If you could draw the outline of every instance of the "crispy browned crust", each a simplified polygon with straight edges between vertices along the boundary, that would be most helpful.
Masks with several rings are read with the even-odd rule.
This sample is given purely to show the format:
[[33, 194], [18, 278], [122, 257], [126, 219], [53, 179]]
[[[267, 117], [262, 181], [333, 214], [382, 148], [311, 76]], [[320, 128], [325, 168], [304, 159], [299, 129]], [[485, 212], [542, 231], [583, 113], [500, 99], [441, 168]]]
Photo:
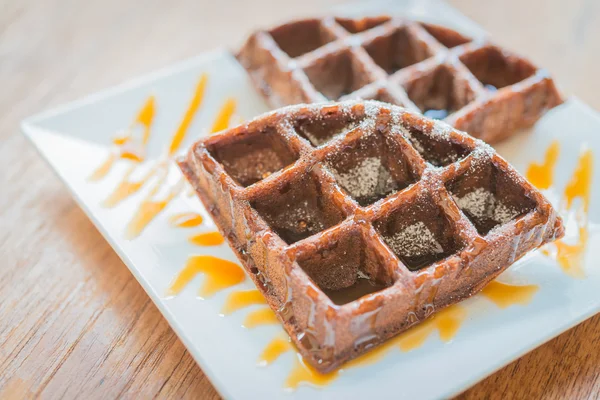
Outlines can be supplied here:
[[[564, 235], [562, 221], [545, 197], [489, 146], [439, 121], [430, 120], [405, 109], [376, 101], [346, 102], [289, 106], [258, 117], [249, 122], [197, 142], [180, 162], [181, 169], [253, 280], [279, 318], [304, 357], [319, 371], [329, 371], [446, 307], [474, 294], [527, 252]], [[336, 160], [351, 163], [373, 149], [379, 150], [375, 155], [394, 173], [403, 173], [409, 185], [363, 207], [336, 181]], [[417, 266], [405, 257], [404, 248], [394, 249], [387, 241], [408, 226], [422, 222], [434, 236], [445, 255], [424, 266]], [[494, 200], [518, 213], [490, 228], [461, 209], [455, 200], [480, 187], [493, 193]], [[353, 285], [361, 275], [387, 287], [343, 305], [335, 305], [323, 289], [339, 289]], [[334, 130], [339, 133], [317, 147], [313, 146], [306, 133]], [[291, 222], [295, 234], [317, 226], [309, 237], [294, 237], [281, 228]], [[304, 213], [299, 221], [293, 206], [299, 204]], [[383, 140], [384, 147], [370, 146], [377, 140]]]
[[450, 114], [443, 119], [453, 126], [489, 143], [497, 142], [534, 123], [548, 110], [562, 103], [562, 99], [554, 83], [545, 70], [539, 69], [526, 59], [484, 40], [475, 41], [451, 29], [440, 26], [382, 16], [373, 18], [350, 19], [329, 17], [290, 22], [267, 31], [259, 31], [250, 36], [236, 56], [247, 70], [252, 80], [272, 107], [280, 107], [286, 105], [361, 98], [383, 101], [421, 112], [431, 109], [446, 109]]

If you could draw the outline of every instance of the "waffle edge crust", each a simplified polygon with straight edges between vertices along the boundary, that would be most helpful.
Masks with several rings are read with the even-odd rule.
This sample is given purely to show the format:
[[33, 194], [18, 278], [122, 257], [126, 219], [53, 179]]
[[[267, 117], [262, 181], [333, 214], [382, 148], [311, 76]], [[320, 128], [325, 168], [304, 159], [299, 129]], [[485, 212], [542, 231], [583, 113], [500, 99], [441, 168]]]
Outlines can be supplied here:
[[287, 105], [351, 99], [370, 99], [392, 103], [444, 121], [455, 127], [489, 143], [500, 141], [512, 135], [520, 129], [530, 127], [548, 110], [562, 103], [562, 99], [547, 71], [538, 68], [529, 61], [484, 39], [475, 40], [446, 27], [385, 16], [354, 19], [329, 17], [294, 21], [269, 30], [258, 31], [249, 37], [236, 56], [249, 74], [254, 84], [273, 108]]
[[263, 294], [303, 356], [320, 372], [328, 372], [427, 318], [440, 309], [470, 297], [526, 253], [565, 234], [562, 221], [546, 198], [488, 145], [439, 121], [434, 121], [406, 109], [376, 101], [352, 101], [284, 107], [195, 143], [178, 164], [256, 285]]

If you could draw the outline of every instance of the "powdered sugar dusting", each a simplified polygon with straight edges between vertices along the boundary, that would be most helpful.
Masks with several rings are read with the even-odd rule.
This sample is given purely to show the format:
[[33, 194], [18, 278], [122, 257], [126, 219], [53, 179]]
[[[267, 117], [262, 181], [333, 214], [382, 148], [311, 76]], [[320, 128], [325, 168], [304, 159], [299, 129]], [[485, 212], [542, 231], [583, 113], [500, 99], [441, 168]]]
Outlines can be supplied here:
[[431, 137], [433, 137], [437, 138], [441, 140], [450, 140], [450, 136], [452, 131], [453, 131], [453, 128], [445, 122], [440, 121], [435, 123], [432, 130], [430, 134]]
[[396, 233], [392, 236], [384, 236], [384, 240], [396, 254], [406, 257], [419, 257], [423, 256], [443, 253], [444, 251], [442, 247], [433, 234], [423, 222], [419, 221]]
[[459, 207], [473, 216], [479, 218], [481, 218], [486, 215], [488, 206], [488, 201], [494, 196], [489, 192], [482, 188], [479, 188], [469, 193], [464, 196], [459, 198], [455, 196], [454, 198]]
[[398, 111], [392, 113], [391, 117], [391, 121], [392, 125], [390, 128], [392, 133], [398, 134], [407, 137], [410, 135], [409, 131], [402, 124], [400, 112], [396, 112]]
[[[340, 102], [336, 105], [325, 106], [327, 103], [303, 105], [301, 109], [301, 113], [305, 117], [310, 114], [307, 126], [298, 128], [298, 133], [308, 139], [315, 147], [319, 147], [360, 127], [368, 135], [374, 130], [376, 121], [380, 111], [380, 106], [371, 102], [362, 102], [355, 100]], [[292, 110], [298, 106], [290, 106], [285, 112]]]
[[494, 220], [495, 220], [503, 224], [510, 221], [514, 218], [519, 215], [519, 211], [513, 208], [506, 206], [505, 204], [499, 203], [494, 210]]
[[473, 167], [476, 167], [480, 165], [485, 165], [493, 157], [495, 153], [494, 149], [490, 146], [484, 143], [476, 148], [471, 154], [473, 161]]
[[467, 212], [475, 218], [483, 219], [484, 218], [491, 219], [501, 224], [507, 223], [519, 214], [519, 211], [514, 208], [501, 203], [494, 194], [482, 188], [477, 188], [477, 189], [461, 197], [454, 196], [455, 201], [462, 210]]
[[380, 158], [376, 157], [370, 157], [363, 160], [354, 167], [346, 172], [341, 173], [333, 169], [334, 174], [338, 182], [349, 194], [355, 198], [360, 199], [385, 196], [396, 188], [396, 184], [390, 173], [381, 162]]

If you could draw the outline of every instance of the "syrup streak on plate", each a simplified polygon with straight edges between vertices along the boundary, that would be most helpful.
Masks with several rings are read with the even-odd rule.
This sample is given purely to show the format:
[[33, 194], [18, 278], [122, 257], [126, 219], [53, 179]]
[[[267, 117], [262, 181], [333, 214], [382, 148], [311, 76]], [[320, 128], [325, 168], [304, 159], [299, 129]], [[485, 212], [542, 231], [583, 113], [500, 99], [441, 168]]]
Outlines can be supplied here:
[[[208, 78], [207, 74], [202, 74], [196, 87], [191, 101], [169, 145], [167, 154], [157, 161], [137, 180], [131, 178], [139, 168], [137, 164], [130, 165], [122, 179], [114, 190], [102, 204], [106, 207], [115, 207], [124, 200], [141, 190], [151, 180], [156, 179], [155, 183], [128, 225], [126, 232], [126, 237], [131, 239], [139, 235], [145, 228], [179, 193], [183, 187], [183, 180], [179, 181], [171, 188], [167, 192], [162, 199], [156, 197], [165, 183], [169, 170], [170, 162], [169, 157], [178, 150], [184, 139], [190, 125], [202, 102]], [[114, 144], [118, 146], [120, 154], [136, 154], [145, 155], [146, 148], [150, 137], [150, 131], [155, 113], [155, 99], [152, 95], [146, 101], [131, 127], [125, 133], [112, 140]], [[103, 175], [97, 173], [98, 169], [104, 171], [108, 169], [104, 162], [92, 175], [91, 180], [98, 180], [105, 176], [108, 171]], [[141, 135], [136, 136], [133, 127], [140, 126], [144, 128]], [[109, 157], [116, 158], [113, 150]], [[139, 161], [144, 160], [141, 155]]]
[[178, 213], [173, 215], [169, 218], [169, 222], [173, 227], [180, 228], [189, 228], [196, 227], [202, 224], [204, 218], [200, 214], [193, 212], [184, 212], [182, 213]]
[[202, 74], [196, 87], [191, 101], [178, 128], [175, 133], [168, 148], [168, 154], [156, 162], [151, 171], [159, 177], [158, 180], [145, 198], [131, 221], [128, 225], [126, 231], [126, 238], [131, 239], [137, 237], [158, 214], [177, 196], [184, 186], [184, 181], [181, 177], [176, 184], [170, 189], [164, 198], [158, 200], [157, 195], [161, 188], [165, 183], [169, 170], [170, 162], [169, 157], [173, 156], [180, 146], [184, 139], [190, 125], [202, 102], [208, 78], [207, 74]]
[[[104, 178], [110, 171], [118, 158], [128, 159], [137, 162], [143, 161], [145, 154], [145, 147], [149, 139], [151, 127], [155, 113], [155, 96], [149, 96], [128, 129], [123, 132], [118, 133], [116, 137], [112, 140], [113, 146], [106, 160], [87, 178], [91, 181], [98, 181]], [[141, 128], [141, 134], [135, 135], [139, 132], [137, 128]]]
[[167, 296], [174, 296], [178, 294], [200, 273], [204, 273], [205, 277], [204, 283], [198, 293], [201, 298], [206, 298], [211, 296], [219, 291], [236, 285], [244, 281], [246, 276], [242, 268], [235, 263], [209, 255], [197, 255], [189, 258], [183, 270], [178, 273], [167, 291]]
[[107, 208], [111, 208], [116, 206], [125, 199], [139, 191], [153, 176], [155, 174], [156, 168], [154, 167], [150, 168], [140, 179], [136, 180], [130, 179], [132, 174], [136, 171], [137, 165], [131, 165], [125, 173], [123, 177], [114, 190], [102, 203], [103, 206]]
[[157, 194], [164, 183], [165, 175], [162, 179], [155, 183], [154, 187], [151, 189], [142, 202], [127, 226], [125, 236], [128, 239], [132, 239], [138, 236], [149, 223], [176, 197], [181, 191], [184, 186], [184, 181], [182, 177], [173, 187], [169, 188], [168, 192], [162, 199], [157, 199]]
[[235, 112], [236, 106], [237, 104], [235, 98], [228, 98], [220, 110], [214, 123], [210, 131], [211, 134], [221, 131], [228, 128], [232, 117]]
[[[564, 190], [562, 202], [560, 208], [566, 212], [572, 209], [575, 204], [575, 199], [579, 198], [581, 202], [575, 211], [576, 233], [568, 232], [565, 238], [559, 239], [542, 250], [542, 254], [554, 258], [567, 275], [576, 278], [585, 278], [584, 268], [585, 254], [589, 237], [588, 216], [591, 194], [591, 187], [593, 171], [593, 152], [589, 149], [583, 149], [579, 157], [577, 166]], [[553, 141], [547, 151], [543, 164], [533, 163], [529, 166], [525, 177], [540, 189], [548, 189], [552, 186], [554, 170], [557, 162], [560, 148], [558, 142]]]
[[190, 243], [199, 246], [215, 246], [220, 245], [224, 243], [224, 238], [220, 233], [215, 231], [216, 232], [210, 232], [200, 233], [192, 236], [188, 239]]
[[532, 299], [539, 288], [537, 285], [530, 285], [516, 286], [502, 283], [495, 280], [491, 282], [482, 290], [481, 294], [490, 300], [494, 302], [494, 304], [500, 308], [506, 308], [514, 304], [527, 305]]
[[247, 315], [242, 325], [246, 328], [251, 329], [260, 326], [265, 325], [278, 324], [279, 322], [276, 315], [271, 308], [265, 307], [251, 312]]
[[554, 140], [547, 149], [543, 163], [532, 162], [527, 169], [526, 176], [529, 182], [541, 190], [547, 190], [552, 186], [554, 178], [554, 170], [557, 163], [560, 152], [560, 143], [556, 140]]
[[261, 304], [266, 304], [266, 300], [262, 293], [254, 288], [250, 290], [245, 290], [235, 291], [231, 293], [228, 297], [224, 306], [222, 310], [222, 315], [228, 315], [234, 312], [252, 305]]
[[274, 338], [265, 348], [261, 354], [257, 363], [258, 366], [267, 366], [272, 363], [285, 353], [289, 351], [295, 350], [293, 345], [285, 334], [281, 334]]
[[115, 154], [111, 152], [103, 163], [89, 176], [88, 180], [93, 182], [98, 181], [102, 179], [109, 173], [117, 158]]
[[179, 149], [184, 139], [189, 127], [203, 100], [208, 78], [208, 74], [202, 74], [198, 82], [192, 99], [179, 126], [172, 139], [168, 149], [168, 155], [173, 156]]

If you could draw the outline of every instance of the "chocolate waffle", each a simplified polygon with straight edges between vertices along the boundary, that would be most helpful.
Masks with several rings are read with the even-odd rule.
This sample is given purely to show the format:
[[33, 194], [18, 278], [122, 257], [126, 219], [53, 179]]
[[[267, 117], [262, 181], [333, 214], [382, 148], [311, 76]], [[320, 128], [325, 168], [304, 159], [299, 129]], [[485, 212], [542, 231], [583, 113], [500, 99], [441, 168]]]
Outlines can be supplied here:
[[520, 129], [533, 125], [546, 111], [563, 102], [554, 84], [545, 70], [539, 69], [527, 60], [484, 40], [477, 41], [445, 27], [382, 16], [358, 19], [337, 18], [309, 19], [285, 24], [268, 31], [258, 31], [249, 38], [236, 56], [249, 73], [255, 85], [274, 108], [286, 105], [358, 98], [384, 101], [422, 113], [429, 117], [443, 120], [453, 126], [489, 143], [500, 141]]
[[289, 106], [258, 117], [251, 121], [195, 143], [179, 166], [302, 354], [318, 371], [329, 371], [446, 307], [476, 293], [525, 253], [563, 235], [562, 221], [547, 200], [488, 145], [442, 123], [399, 107], [377, 101], [347, 102]]

